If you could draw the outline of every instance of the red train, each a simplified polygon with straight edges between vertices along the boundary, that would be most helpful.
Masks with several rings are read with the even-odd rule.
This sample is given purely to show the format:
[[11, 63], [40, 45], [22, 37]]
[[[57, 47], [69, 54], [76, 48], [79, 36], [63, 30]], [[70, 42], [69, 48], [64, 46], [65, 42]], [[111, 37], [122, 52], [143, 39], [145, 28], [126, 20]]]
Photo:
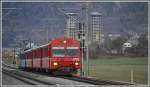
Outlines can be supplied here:
[[77, 40], [70, 38], [58, 38], [53, 40], [49, 43], [45, 45], [39, 46], [39, 47], [27, 50], [22, 53], [21, 52], [20, 59], [19, 67], [23, 69], [29, 69], [44, 70], [49, 71], [53, 73], [64, 73], [71, 74], [76, 73], [78, 69], [80, 69], [81, 62], [81, 58], [82, 52], [80, 48], [80, 42]]

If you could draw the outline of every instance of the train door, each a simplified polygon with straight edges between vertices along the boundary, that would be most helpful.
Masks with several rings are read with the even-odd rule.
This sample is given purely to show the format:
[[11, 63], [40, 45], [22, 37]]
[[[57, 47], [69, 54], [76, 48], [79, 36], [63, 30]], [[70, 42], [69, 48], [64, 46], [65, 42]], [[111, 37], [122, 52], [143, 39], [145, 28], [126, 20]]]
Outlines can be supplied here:
[[43, 48], [43, 55], [42, 62], [42, 66], [44, 69], [48, 69], [49, 67], [49, 62], [48, 51], [48, 47], [47, 46]]
[[52, 54], [51, 49], [51, 45], [48, 45], [48, 51], [49, 63], [49, 69], [51, 69], [51, 62]]
[[42, 69], [42, 64], [43, 52], [43, 48], [40, 48], [40, 55], [41, 53], [40, 60], [40, 69]]

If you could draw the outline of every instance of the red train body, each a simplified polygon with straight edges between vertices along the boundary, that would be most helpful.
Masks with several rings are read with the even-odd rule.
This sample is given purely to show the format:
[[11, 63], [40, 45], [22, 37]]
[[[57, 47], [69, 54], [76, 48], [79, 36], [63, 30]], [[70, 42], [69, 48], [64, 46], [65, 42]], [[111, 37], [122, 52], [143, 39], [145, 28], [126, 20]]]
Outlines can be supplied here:
[[64, 38], [58, 38], [53, 40], [48, 44], [35, 48], [27, 50], [22, 53], [21, 52], [20, 61], [20, 68], [29, 69], [47, 70], [52, 72], [56, 72], [73, 73], [77, 72], [78, 69], [80, 69], [81, 62], [81, 57], [82, 53], [80, 47], [80, 42], [77, 40], [69, 38], [68, 39]]

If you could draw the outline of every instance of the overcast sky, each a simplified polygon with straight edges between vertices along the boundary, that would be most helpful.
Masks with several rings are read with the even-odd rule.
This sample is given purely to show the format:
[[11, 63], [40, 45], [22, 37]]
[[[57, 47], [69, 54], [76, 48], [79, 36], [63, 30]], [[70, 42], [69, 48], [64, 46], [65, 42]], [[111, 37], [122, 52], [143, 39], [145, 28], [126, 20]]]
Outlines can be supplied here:
[[[33, 31], [44, 30], [49, 29], [49, 38], [65, 36], [64, 35], [64, 30], [66, 27], [66, 20], [67, 16], [62, 12], [61, 13], [60, 9], [64, 8], [66, 13], [67, 12], [73, 12], [77, 13], [80, 17], [84, 19], [84, 15], [81, 16], [82, 12], [83, 14], [84, 12], [82, 8], [85, 7], [85, 2], [65, 2], [67, 3], [59, 2], [4, 2], [3, 5], [3, 16], [2, 14], [3, 20], [3, 31], [7, 30], [8, 31], [12, 32], [13, 31], [20, 31], [24, 33], [31, 30]], [[106, 32], [124, 32], [124, 30], [129, 29], [134, 29], [134, 30], [138, 29], [138, 31], [141, 27], [145, 27], [147, 26], [148, 12], [148, 4], [143, 2], [136, 3], [136, 2], [110, 2], [94, 2], [96, 3], [89, 2], [90, 10], [91, 12], [96, 11], [102, 13], [103, 17], [102, 21], [104, 22], [103, 31]], [[5, 35], [3, 38], [5, 39]]]

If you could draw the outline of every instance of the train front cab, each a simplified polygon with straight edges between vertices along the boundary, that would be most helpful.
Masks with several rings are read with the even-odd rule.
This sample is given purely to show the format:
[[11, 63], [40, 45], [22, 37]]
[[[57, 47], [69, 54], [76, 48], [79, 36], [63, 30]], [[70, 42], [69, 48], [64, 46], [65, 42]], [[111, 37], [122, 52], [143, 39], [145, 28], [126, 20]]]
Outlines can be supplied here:
[[63, 72], [64, 73], [68, 73], [72, 74], [73, 73], [77, 73], [77, 70], [80, 69], [80, 65], [81, 55], [80, 45], [79, 41], [71, 39], [59, 39], [52, 41], [51, 46], [52, 55], [51, 62], [51, 69], [55, 71]]

